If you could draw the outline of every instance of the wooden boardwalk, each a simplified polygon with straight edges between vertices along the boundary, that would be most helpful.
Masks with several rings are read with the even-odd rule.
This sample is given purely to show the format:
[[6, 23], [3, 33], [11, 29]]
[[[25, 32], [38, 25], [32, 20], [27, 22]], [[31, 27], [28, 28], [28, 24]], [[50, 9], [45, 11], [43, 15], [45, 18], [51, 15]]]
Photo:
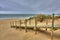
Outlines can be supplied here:
[[[17, 26], [16, 23], [13, 23], [13, 25], [11, 25], [11, 21], [10, 24], [12, 28], [22, 28], [25, 29], [25, 32], [27, 32], [27, 29], [32, 29], [35, 30], [35, 34], [37, 34], [37, 29], [44, 28], [47, 30], [47, 28], [51, 28], [51, 40], [53, 40], [53, 32], [54, 32], [54, 28], [56, 28], [56, 29], [60, 29], [60, 25], [54, 25], [54, 14], [52, 14], [52, 25], [47, 25], [47, 24], [45, 26], [37, 26], [37, 21], [35, 17], [35, 25], [34, 26], [27, 26], [27, 21], [30, 21], [29, 24], [32, 24], [30, 23], [31, 22], [31, 18], [30, 19], [26, 19], [24, 20], [25, 22], [24, 22], [25, 26], [23, 26], [21, 25], [21, 20], [20, 20], [20, 26]], [[15, 25], [14, 25], [15, 24]]]

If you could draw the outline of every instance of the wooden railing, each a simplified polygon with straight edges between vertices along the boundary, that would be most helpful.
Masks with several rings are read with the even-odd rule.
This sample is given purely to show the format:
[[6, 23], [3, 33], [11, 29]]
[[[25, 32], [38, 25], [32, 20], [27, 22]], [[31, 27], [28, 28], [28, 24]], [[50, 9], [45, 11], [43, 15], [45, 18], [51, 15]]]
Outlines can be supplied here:
[[27, 29], [30, 28], [35, 30], [35, 34], [37, 34], [37, 28], [44, 28], [47, 30], [47, 28], [51, 28], [51, 40], [53, 40], [53, 31], [54, 33], [53, 29], [56, 28], [60, 28], [60, 27], [56, 26], [58, 27], [54, 27], [54, 12], [52, 15], [52, 25], [48, 26], [47, 27], [48, 21], [46, 18], [46, 26], [38, 26], [40, 27], [37, 26], [37, 22], [36, 18], [34, 18], [35, 20], [35, 26], [27, 26], [27, 22], [28, 20], [30, 25], [31, 23], [32, 19], [31, 21], [32, 18], [28, 19], [25, 19], [24, 22], [25, 26], [22, 26], [21, 23], [22, 20], [19, 20], [20, 24], [20, 26], [18, 26], [16, 25], [16, 21], [10, 22], [10, 26], [16, 28], [24, 28], [26, 33], [27, 31]]

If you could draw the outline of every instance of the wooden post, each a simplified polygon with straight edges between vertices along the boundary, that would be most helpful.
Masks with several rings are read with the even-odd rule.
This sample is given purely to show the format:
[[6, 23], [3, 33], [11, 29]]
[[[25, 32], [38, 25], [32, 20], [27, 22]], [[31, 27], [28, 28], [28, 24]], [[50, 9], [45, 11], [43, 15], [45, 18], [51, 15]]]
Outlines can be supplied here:
[[31, 19], [29, 19], [29, 25], [31, 25]]
[[46, 15], [46, 31], [47, 31], [48, 19]]
[[15, 21], [13, 21], [13, 26], [15, 26]]
[[15, 28], [14, 25], [15, 27], [14, 23], [16, 22], [12, 21], [12, 27]]
[[37, 34], [37, 19], [35, 17], [35, 34]]
[[14, 21], [12, 21], [12, 26], [14, 26]]
[[17, 26], [17, 21], [15, 21], [15, 26]]
[[20, 22], [20, 27], [18, 28], [21, 28], [21, 19]]
[[15, 21], [15, 26], [17, 30], [17, 21]]
[[54, 23], [54, 14], [53, 12], [52, 19], [52, 25], [51, 36], [51, 40], [53, 40], [53, 35]]
[[25, 19], [25, 32], [27, 32], [27, 19]]

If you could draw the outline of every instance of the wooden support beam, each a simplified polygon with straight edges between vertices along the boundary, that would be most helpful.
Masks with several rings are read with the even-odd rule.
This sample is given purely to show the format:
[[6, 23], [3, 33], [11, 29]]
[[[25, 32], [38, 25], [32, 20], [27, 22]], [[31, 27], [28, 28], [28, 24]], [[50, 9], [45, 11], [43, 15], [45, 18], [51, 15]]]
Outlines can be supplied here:
[[19, 21], [20, 23], [20, 27], [18, 28], [21, 28], [21, 20]]
[[35, 34], [37, 34], [37, 19], [35, 17]]
[[12, 21], [12, 26], [14, 26], [14, 21]]
[[15, 28], [14, 25], [15, 27], [15, 22], [13, 21], [11, 21], [11, 27]]
[[54, 23], [54, 14], [53, 12], [52, 19], [52, 25], [51, 36], [51, 40], [53, 40], [53, 35]]
[[15, 21], [15, 27], [17, 30], [17, 21]]
[[29, 19], [29, 25], [31, 25], [31, 19]]
[[27, 32], [27, 19], [25, 19], [25, 32]]
[[47, 30], [48, 21], [47, 16], [46, 17], [46, 32]]
[[17, 26], [17, 21], [15, 21], [15, 26]]

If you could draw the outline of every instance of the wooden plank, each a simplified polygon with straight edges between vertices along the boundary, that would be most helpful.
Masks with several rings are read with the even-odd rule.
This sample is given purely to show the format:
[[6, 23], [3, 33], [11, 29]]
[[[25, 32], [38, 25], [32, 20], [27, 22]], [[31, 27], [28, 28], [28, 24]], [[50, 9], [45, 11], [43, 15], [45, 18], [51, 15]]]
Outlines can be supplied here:
[[[36, 26], [37, 28], [46, 28], [46, 26]], [[30, 28], [34, 28], [35, 26], [26, 26]], [[60, 27], [59, 26], [57, 26], [53, 28], [57, 28], [60, 29]], [[47, 28], [52, 28], [52, 26], [49, 26]], [[25, 26], [21, 26], [21, 27], [25, 27]], [[19, 26], [20, 27], [20, 26]]]

